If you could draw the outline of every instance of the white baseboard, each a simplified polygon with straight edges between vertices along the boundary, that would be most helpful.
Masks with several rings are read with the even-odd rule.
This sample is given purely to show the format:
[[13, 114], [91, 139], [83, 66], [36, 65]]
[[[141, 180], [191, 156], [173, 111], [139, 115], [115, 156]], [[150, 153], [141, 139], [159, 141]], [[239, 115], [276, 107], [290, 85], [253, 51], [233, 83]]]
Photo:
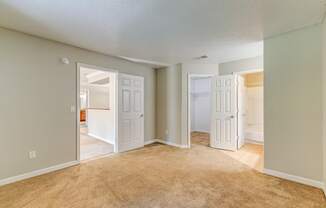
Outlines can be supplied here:
[[42, 169], [33, 171], [28, 173], [23, 174], [11, 177], [0, 180], [0, 186], [20, 181], [26, 179], [41, 175], [55, 171], [73, 166], [77, 165], [81, 162], [77, 161], [73, 161], [69, 162], [57, 165]]
[[160, 143], [176, 147], [181, 148], [188, 148], [188, 146], [187, 145], [183, 145], [177, 144], [173, 142], [167, 141], [160, 139], [156, 139], [155, 141], [159, 143]]
[[268, 175], [269, 175], [280, 178], [292, 181], [303, 184], [315, 187], [324, 190], [324, 184], [323, 182], [310, 179], [298, 176], [292, 175], [285, 173], [273, 170], [268, 169], [264, 169], [263, 172], [264, 173]]
[[88, 133], [89, 136], [97, 139], [110, 144], [113, 145], [115, 144], [108, 141], [103, 138], [98, 136], [91, 133]]
[[156, 142], [159, 143], [167, 145], [176, 147], [181, 148], [188, 148], [188, 146], [187, 145], [183, 145], [177, 144], [173, 142], [168, 141], [161, 139], [151, 139], [153, 140], [146, 141], [145, 140], [144, 145], [148, 145]]
[[145, 140], [144, 145], [148, 145], [156, 142], [156, 140], [154, 139], [152, 140], [146, 141]]
[[245, 139], [245, 141], [243, 142], [250, 144], [264, 145], [264, 142], [262, 141], [257, 141], [249, 139]]

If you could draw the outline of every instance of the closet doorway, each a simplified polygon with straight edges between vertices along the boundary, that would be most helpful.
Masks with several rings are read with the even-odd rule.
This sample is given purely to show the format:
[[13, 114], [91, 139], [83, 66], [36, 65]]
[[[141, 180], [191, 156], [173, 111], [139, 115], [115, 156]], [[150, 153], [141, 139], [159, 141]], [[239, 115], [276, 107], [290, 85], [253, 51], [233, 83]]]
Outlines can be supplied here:
[[189, 141], [189, 146], [193, 145], [197, 145], [210, 146], [211, 117], [211, 102], [212, 104], [211, 98], [212, 94], [211, 87], [213, 75], [189, 75], [189, 96], [188, 100], [189, 106], [189, 118], [190, 116], [189, 123], [190, 134]]

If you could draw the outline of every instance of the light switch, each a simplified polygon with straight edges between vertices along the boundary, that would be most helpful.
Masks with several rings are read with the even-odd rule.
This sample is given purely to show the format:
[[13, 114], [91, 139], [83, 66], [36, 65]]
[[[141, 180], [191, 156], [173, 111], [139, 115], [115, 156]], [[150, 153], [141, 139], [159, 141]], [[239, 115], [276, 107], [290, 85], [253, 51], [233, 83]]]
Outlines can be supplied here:
[[76, 112], [76, 108], [73, 104], [70, 108], [70, 110], [72, 113]]

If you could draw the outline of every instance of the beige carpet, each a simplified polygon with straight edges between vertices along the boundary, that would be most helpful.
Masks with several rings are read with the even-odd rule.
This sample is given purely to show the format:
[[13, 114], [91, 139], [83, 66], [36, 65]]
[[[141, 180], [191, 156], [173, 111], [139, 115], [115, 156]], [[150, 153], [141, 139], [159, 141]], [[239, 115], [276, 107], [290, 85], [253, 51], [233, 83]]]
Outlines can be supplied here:
[[9, 185], [0, 188], [0, 208], [7, 208], [15, 207], [24, 208], [121, 208], [154, 208], [164, 207], [171, 208], [182, 207], [189, 208], [201, 207], [205, 208], [209, 207], [226, 208], [295, 208], [326, 207], [326, 203], [322, 191], [318, 189], [284, 180], [264, 175], [252, 169], [221, 151], [200, 145], [194, 145], [192, 149], [181, 149], [159, 144], [154, 144], [138, 150], [92, 161], [70, 168]]

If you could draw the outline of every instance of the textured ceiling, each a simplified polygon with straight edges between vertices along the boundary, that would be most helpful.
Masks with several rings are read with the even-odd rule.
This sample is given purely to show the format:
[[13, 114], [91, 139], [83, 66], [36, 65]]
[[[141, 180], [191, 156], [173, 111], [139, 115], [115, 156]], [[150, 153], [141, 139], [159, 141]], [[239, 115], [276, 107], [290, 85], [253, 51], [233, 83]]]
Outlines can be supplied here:
[[174, 64], [174, 63], [195, 61], [193, 58], [208, 54], [207, 62], [221, 62], [260, 55], [263, 53], [263, 45], [261, 41], [265, 38], [295, 29], [320, 22], [324, 11], [323, 0], [175, 0], [57, 0], [53, 1], [35, 0], [0, 0], [0, 26], [16, 30], [107, 54], [162, 63]]

